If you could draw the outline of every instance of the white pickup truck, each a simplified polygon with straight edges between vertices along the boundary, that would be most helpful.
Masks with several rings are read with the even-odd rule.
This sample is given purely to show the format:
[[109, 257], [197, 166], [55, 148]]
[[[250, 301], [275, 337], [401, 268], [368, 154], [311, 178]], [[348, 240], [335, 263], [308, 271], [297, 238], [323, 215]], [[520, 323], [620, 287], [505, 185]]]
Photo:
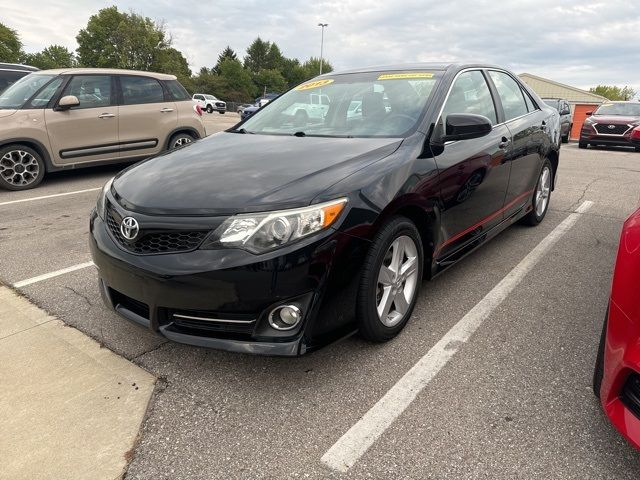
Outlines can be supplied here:
[[217, 111], [221, 114], [226, 113], [227, 107], [225, 102], [218, 99], [213, 95], [197, 93], [193, 95], [192, 100], [204, 110], [208, 113], [212, 113], [213, 111]]

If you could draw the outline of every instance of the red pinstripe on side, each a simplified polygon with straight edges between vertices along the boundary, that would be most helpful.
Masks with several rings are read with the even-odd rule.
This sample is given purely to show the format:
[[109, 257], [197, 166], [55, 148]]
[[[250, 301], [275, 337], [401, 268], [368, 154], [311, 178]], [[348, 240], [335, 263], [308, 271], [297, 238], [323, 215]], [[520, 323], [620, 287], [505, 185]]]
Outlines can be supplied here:
[[515, 198], [510, 202], [500, 209], [495, 212], [484, 218], [480, 221], [464, 230], [454, 235], [438, 246], [434, 254], [434, 257], [438, 255], [441, 250], [446, 246], [462, 237], [470, 232], [474, 230], [483, 224], [486, 223], [510, 208], [519, 201], [531, 194], [535, 190], [530, 190]]

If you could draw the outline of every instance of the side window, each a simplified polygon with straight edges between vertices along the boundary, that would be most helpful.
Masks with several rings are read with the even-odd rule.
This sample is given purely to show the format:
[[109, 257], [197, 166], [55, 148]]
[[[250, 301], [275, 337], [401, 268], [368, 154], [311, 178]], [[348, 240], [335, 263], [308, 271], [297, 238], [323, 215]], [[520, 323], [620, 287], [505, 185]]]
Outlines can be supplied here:
[[527, 114], [528, 112], [523, 93], [519, 85], [512, 77], [505, 73], [496, 71], [490, 71], [489, 74], [494, 83], [502, 103], [506, 121]]
[[482, 115], [490, 119], [494, 126], [497, 122], [497, 116], [491, 93], [484, 76], [480, 70], [476, 70], [463, 73], [456, 78], [443, 110], [443, 118], [446, 122], [446, 115], [456, 113], [468, 113]]
[[166, 85], [174, 100], [177, 101], [190, 100], [191, 98], [183, 86], [176, 80], [170, 80], [165, 82], [165, 86]]
[[536, 107], [534, 106], [532, 101], [529, 95], [526, 91], [522, 90], [525, 100], [526, 105], [529, 112], [532, 112], [536, 110]]
[[72, 95], [77, 97], [80, 103], [78, 107], [73, 107], [73, 109], [81, 109], [103, 107], [111, 105], [112, 101], [111, 77], [108, 75], [79, 75], [73, 77], [64, 90], [62, 96]]
[[121, 76], [120, 81], [124, 105], [159, 103], [164, 102], [164, 93], [161, 85], [156, 79], [149, 77]]
[[47, 85], [29, 102], [29, 106], [33, 108], [42, 108], [46, 107], [61, 84], [63, 80], [63, 77], [58, 77], [52, 81]]

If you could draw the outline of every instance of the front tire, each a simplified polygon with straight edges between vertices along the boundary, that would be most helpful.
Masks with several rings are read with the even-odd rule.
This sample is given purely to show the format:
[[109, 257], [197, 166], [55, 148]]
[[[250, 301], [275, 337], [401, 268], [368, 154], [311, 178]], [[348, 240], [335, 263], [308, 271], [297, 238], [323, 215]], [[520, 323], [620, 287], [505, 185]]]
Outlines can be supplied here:
[[213, 111], [213, 107], [211, 105], [207, 105], [206, 109], [207, 113], [211, 114]]
[[24, 145], [17, 144], [13, 144], [0, 149], [0, 188], [15, 191], [25, 190], [33, 188], [40, 184], [44, 177], [45, 173], [45, 164], [40, 154], [33, 149]]
[[395, 337], [404, 327], [410, 318], [416, 303], [422, 279], [424, 255], [421, 237], [414, 223], [404, 217], [398, 216], [391, 219], [376, 235], [367, 256], [362, 272], [356, 305], [357, 319], [361, 335], [368, 340], [376, 342], [385, 342]]
[[568, 143], [569, 141], [569, 135], [567, 132], [567, 135], [561, 137], [562, 144], [563, 143]]
[[186, 133], [178, 133], [171, 137], [168, 149], [172, 150], [183, 147], [193, 142], [195, 138], [191, 135]]
[[548, 159], [546, 159], [541, 170], [532, 199], [532, 209], [523, 219], [524, 223], [531, 226], [535, 226], [542, 222], [547, 213], [550, 201], [553, 170]]
[[224, 114], [227, 112], [225, 111], [219, 111], [220, 114]]
[[578, 145], [579, 148], [582, 149], [586, 149], [588, 147], [588, 143], [586, 142], [579, 142]]

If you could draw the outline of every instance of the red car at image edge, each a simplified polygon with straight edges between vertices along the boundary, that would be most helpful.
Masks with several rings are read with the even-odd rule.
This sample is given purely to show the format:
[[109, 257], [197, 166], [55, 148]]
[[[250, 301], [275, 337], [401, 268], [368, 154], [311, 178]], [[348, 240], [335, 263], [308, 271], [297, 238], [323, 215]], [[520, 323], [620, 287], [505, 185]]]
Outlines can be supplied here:
[[640, 450], [640, 295], [638, 289], [638, 279], [640, 275], [640, 208], [630, 216], [624, 223], [621, 235], [613, 278], [611, 293], [597, 358], [593, 384], [594, 392], [601, 402], [605, 412], [613, 424], [631, 444]]

